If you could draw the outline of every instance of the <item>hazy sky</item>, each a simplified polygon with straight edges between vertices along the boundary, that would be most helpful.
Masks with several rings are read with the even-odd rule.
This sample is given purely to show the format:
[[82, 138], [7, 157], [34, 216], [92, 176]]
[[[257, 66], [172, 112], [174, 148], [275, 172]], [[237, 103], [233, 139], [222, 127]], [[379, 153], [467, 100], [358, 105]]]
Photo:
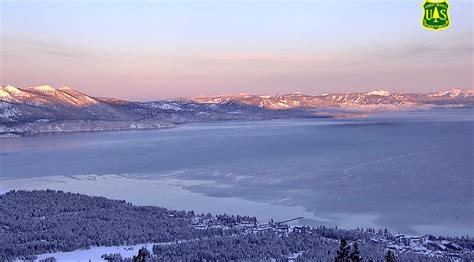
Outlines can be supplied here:
[[133, 100], [145, 100], [211, 94], [250, 92], [260, 94], [280, 94], [300, 91], [309, 94], [376, 90], [423, 92], [454, 88], [473, 89], [473, 1], [450, 0], [451, 28], [436, 32], [421, 28], [422, 0], [376, 1], [138, 1], [15, 1], [1, 0], [1, 58], [0, 71], [1, 85], [11, 84], [20, 87], [48, 84], [57, 87], [68, 86], [92, 95], [122, 98]]

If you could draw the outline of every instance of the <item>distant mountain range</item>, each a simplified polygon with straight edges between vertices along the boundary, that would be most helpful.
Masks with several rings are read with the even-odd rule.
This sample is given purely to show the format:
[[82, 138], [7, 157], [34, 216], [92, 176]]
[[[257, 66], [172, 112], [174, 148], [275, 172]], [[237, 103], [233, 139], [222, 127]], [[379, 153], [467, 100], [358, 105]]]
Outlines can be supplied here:
[[318, 117], [360, 117], [371, 111], [426, 109], [437, 108], [462, 108], [474, 106], [474, 90], [465, 91], [454, 89], [447, 91], [426, 94], [404, 93], [392, 93], [382, 90], [365, 93], [327, 94], [314, 96], [297, 93], [285, 95], [262, 96], [244, 93], [233, 95], [205, 96], [149, 102], [134, 102], [108, 98], [91, 97], [68, 87], [56, 88], [45, 86], [22, 88], [11, 86], [1, 86], [0, 91], [0, 136], [15, 136], [46, 132], [58, 132], [104, 130], [161, 128], [172, 127], [180, 123], [232, 120], [253, 120], [287, 118]]
[[257, 106], [270, 109], [317, 108], [328, 108], [357, 109], [362, 111], [381, 110], [397, 110], [418, 107], [431, 107], [442, 106], [447, 107], [452, 106], [459, 107], [474, 106], [474, 90], [463, 91], [456, 89], [452, 90], [426, 94], [404, 93], [391, 93], [387, 91], [381, 90], [364, 93], [356, 93], [340, 94], [340, 93], [311, 96], [298, 93], [294, 94], [269, 96], [259, 96], [252, 94], [247, 94], [212, 96], [203, 96], [191, 98], [192, 101], [203, 103], [212, 103], [235, 102], [247, 105]]

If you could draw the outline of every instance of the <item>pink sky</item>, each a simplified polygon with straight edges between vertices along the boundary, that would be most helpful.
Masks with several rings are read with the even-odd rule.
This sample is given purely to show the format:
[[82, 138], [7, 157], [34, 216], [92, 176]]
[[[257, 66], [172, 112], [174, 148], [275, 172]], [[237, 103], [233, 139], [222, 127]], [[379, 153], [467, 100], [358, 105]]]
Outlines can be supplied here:
[[253, 4], [208, 2], [182, 3], [160, 2], [115, 3], [109, 2], [89, 3], [55, 1], [49, 2], [2, 2], [1, 60], [0, 69], [1, 84], [22, 87], [48, 84], [57, 87], [67, 86], [95, 96], [114, 97], [131, 100], [146, 100], [203, 95], [247, 92], [261, 94], [278, 94], [300, 92], [311, 94], [364, 91], [383, 89], [391, 91], [426, 92], [452, 88], [473, 89], [473, 46], [471, 2], [465, 1], [451, 4], [452, 27], [439, 33], [421, 28], [421, 5], [416, 1], [397, 1], [387, 2], [363, 1], [339, 5], [329, 2], [283, 2], [279, 3], [259, 2]]

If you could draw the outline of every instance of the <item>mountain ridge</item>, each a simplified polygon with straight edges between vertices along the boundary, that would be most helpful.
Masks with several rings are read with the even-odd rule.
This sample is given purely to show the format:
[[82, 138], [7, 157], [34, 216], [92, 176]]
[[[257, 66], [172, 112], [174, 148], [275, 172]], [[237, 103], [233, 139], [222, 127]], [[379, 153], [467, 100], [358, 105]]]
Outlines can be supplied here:
[[474, 107], [474, 91], [455, 89], [424, 94], [410, 93], [398, 93], [381, 90], [355, 93], [340, 93], [317, 95], [307, 95], [299, 93], [280, 95], [260, 95], [248, 93], [208, 96], [201, 96], [144, 102], [135, 102], [111, 98], [102, 98], [90, 96], [69, 87], [55, 88], [49, 85], [21, 88], [9, 85], [0, 87], [0, 135], [7, 136], [25, 135], [34, 133], [131, 129], [168, 128], [183, 123], [234, 120], [255, 120], [289, 118], [322, 117], [363, 117], [369, 112], [440, 108], [459, 108]]

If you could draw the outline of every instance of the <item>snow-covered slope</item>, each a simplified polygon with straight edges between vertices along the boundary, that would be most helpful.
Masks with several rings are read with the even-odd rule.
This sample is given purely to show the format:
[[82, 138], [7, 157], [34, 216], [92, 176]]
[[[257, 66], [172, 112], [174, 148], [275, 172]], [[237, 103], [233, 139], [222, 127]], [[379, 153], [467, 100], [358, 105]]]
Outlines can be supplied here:
[[0, 99], [6, 102], [19, 103], [38, 106], [52, 104], [58, 104], [74, 106], [85, 106], [99, 103], [96, 100], [86, 95], [67, 87], [56, 89], [50, 86], [46, 85], [42, 86], [30, 87], [22, 89], [11, 86], [0, 87]]
[[312, 96], [299, 93], [283, 95], [274, 95], [262, 96], [246, 93], [212, 96], [201, 96], [193, 98], [146, 102], [132, 102], [110, 98], [97, 98], [82, 93], [69, 87], [55, 88], [47, 85], [34, 87], [20, 88], [8, 85], [0, 87], [0, 133], [18, 133], [22, 134], [40, 132], [64, 131], [130, 129], [143, 128], [169, 127], [175, 124], [198, 121], [249, 120], [301, 117], [341, 117], [354, 116], [352, 111], [403, 110], [439, 107], [474, 107], [474, 98], [472, 90], [464, 91], [456, 89], [428, 94], [416, 94], [396, 93], [380, 90], [362, 93], [330, 94]]
[[336, 108], [357, 109], [362, 110], [393, 109], [393, 110], [427, 106], [428, 105], [443, 105], [474, 106], [474, 95], [473, 90], [465, 91], [454, 89], [452, 90], [429, 94], [392, 93], [382, 90], [373, 91], [365, 93], [331, 94], [311, 96], [298, 93], [285, 95], [260, 96], [252, 94], [225, 95], [215, 96], [201, 96], [189, 99], [201, 103], [227, 103], [232, 102], [272, 109], [307, 108]]
[[452, 89], [450, 90], [437, 92], [428, 94], [429, 97], [434, 97], [453, 98], [466, 98], [473, 97], [474, 95], [474, 90], [469, 90], [465, 91], [458, 89]]

